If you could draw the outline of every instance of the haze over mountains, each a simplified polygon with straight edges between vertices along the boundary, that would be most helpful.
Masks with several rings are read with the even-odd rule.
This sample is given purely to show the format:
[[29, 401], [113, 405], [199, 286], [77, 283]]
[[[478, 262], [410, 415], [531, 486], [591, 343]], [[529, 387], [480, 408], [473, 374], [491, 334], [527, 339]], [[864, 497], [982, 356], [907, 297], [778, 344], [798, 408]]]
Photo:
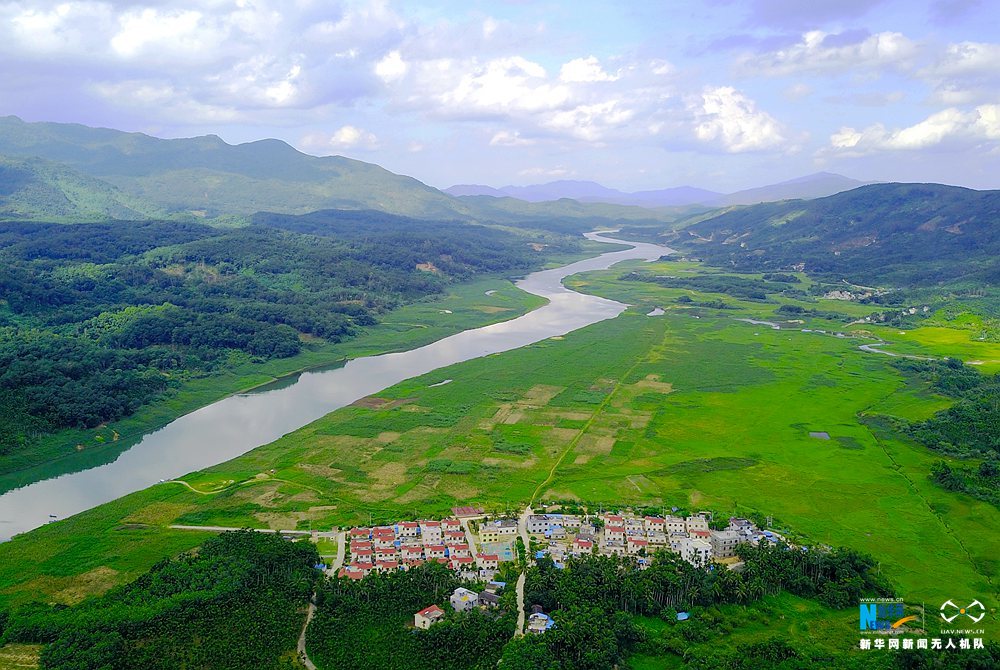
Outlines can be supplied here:
[[542, 184], [523, 186], [506, 186], [499, 189], [481, 185], [457, 185], [447, 188], [444, 192], [457, 197], [470, 196], [511, 197], [530, 202], [548, 201], [569, 198], [584, 202], [596, 202], [647, 207], [670, 207], [696, 205], [713, 206], [747, 205], [786, 199], [804, 199], [822, 197], [859, 187], [867, 183], [824, 171], [780, 183], [749, 189], [727, 194], [689, 186], [631, 192], [626, 192], [606, 187], [598, 183], [590, 181], [561, 180]]

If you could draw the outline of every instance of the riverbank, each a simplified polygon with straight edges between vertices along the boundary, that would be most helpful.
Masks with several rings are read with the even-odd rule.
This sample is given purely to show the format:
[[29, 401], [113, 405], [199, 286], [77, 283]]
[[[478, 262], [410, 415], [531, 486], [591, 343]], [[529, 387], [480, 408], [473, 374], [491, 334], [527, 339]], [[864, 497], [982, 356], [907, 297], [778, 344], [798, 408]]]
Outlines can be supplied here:
[[351, 359], [413, 349], [460, 332], [516, 318], [545, 304], [546, 300], [516, 288], [509, 279], [494, 277], [451, 286], [447, 294], [435, 299], [406, 305], [386, 315], [377, 325], [367, 329], [357, 337], [338, 344], [314, 343], [297, 356], [260, 363], [244, 363], [212, 375], [187, 381], [169, 397], [141, 408], [133, 415], [91, 430], [64, 430], [42, 439], [19, 463], [17, 469], [0, 474], [0, 494], [39, 481], [109, 463], [138, 442], [143, 436], [160, 429], [179, 418], [231, 395], [251, 392], [293, 381], [302, 373], [340, 365]]
[[[617, 302], [576, 293], [563, 286], [562, 279], [570, 274], [608, 267], [623, 260], [655, 259], [672, 250], [658, 246], [640, 244], [622, 251], [613, 251], [553, 269], [537, 271], [517, 282], [517, 288], [548, 300], [547, 304], [517, 318], [457, 333], [424, 346], [394, 353], [354, 358], [340, 366], [304, 373], [251, 392], [228, 397], [179, 418], [158, 431], [147, 434], [111, 462], [18, 488], [0, 495], [0, 539], [4, 539], [101, 504], [156, 483], [210, 467], [249, 452], [334, 411], [399, 382], [458, 362], [511, 350], [618, 316], [627, 306]], [[498, 301], [500, 290], [479, 287], [480, 300]], [[618, 242], [591, 232], [585, 236], [591, 242]], [[450, 317], [456, 312], [438, 305], [435, 312]], [[496, 314], [496, 307], [486, 307], [485, 312]], [[406, 321], [405, 329], [415, 325]]]

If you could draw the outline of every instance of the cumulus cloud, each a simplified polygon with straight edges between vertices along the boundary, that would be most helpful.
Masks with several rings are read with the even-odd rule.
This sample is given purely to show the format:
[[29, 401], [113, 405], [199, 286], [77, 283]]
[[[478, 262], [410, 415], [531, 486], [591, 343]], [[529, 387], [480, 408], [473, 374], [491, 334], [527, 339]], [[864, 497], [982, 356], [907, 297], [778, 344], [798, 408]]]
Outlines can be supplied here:
[[396, 81], [405, 76], [409, 66], [404, 62], [398, 49], [391, 51], [378, 61], [375, 67], [375, 72], [384, 82], [389, 83]]
[[758, 55], [745, 55], [738, 61], [742, 72], [770, 76], [786, 76], [803, 73], [832, 72], [836, 73], [859, 69], [873, 70], [888, 67], [906, 68], [918, 54], [918, 45], [900, 33], [894, 32], [884, 32], [871, 35], [863, 33], [831, 34], [816, 30], [805, 33], [800, 41], [794, 45]]
[[789, 144], [781, 125], [769, 114], [757, 108], [756, 103], [732, 87], [706, 88], [698, 102], [692, 105], [696, 117], [695, 134], [700, 141], [715, 145], [730, 153], [738, 153], [781, 148]]
[[937, 101], [951, 105], [959, 105], [996, 100], [996, 89], [1000, 84], [1000, 44], [965, 41], [949, 45], [932, 63], [920, 70], [919, 75], [935, 86], [934, 97]]
[[581, 82], [608, 82], [617, 80], [620, 75], [611, 75], [604, 70], [596, 57], [590, 56], [586, 58], [574, 59], [562, 65], [559, 77], [561, 81], [570, 83]]
[[[147, 101], [147, 118], [178, 124], [200, 124], [240, 116], [232, 111], [269, 110], [316, 108], [329, 103], [348, 104], [378, 89], [379, 79], [370, 64], [386, 53], [385, 46], [400, 40], [402, 20], [382, 1], [342, 6], [335, 3], [298, 3], [293, 12], [281, 0], [238, 0], [229, 4], [211, 0], [188, 0], [182, 3], [80, 0], [64, 2], [0, 2], [0, 55], [8, 66], [23, 69], [59, 67], [87, 72], [84, 81], [68, 79], [63, 96], [74, 90], [103, 96], [111, 104], [138, 109]], [[150, 92], [167, 90], [185, 99], [172, 99], [167, 107]], [[111, 98], [132, 91], [139, 93], [131, 98]], [[178, 117], [176, 109], [186, 109], [189, 113]]]
[[332, 150], [336, 151], [349, 150], [370, 150], [378, 147], [378, 138], [372, 133], [352, 125], [344, 125], [331, 134], [311, 133], [302, 138], [299, 144], [306, 149], [313, 151], [319, 151]]
[[885, 151], [909, 151], [937, 148], [965, 149], [977, 145], [995, 145], [1000, 139], [1000, 105], [992, 104], [979, 106], [969, 110], [950, 108], [940, 111], [909, 127], [889, 129], [882, 124], [876, 124], [861, 130], [849, 127], [842, 128], [831, 136], [828, 153], [836, 153], [856, 156]]

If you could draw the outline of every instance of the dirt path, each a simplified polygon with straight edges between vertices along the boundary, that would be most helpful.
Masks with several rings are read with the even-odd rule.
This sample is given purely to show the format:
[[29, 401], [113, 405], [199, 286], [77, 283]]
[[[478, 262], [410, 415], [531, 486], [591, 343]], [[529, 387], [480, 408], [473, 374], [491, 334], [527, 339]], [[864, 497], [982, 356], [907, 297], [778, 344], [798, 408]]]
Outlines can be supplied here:
[[524, 636], [525, 612], [524, 590], [528, 565], [530, 558], [527, 553], [530, 547], [530, 538], [527, 532], [527, 523], [528, 517], [534, 513], [529, 503], [519, 518], [518, 523], [518, 532], [521, 539], [524, 544], [526, 555], [526, 559], [516, 585], [518, 616], [515, 632], [515, 637]]
[[306, 651], [306, 633], [309, 625], [315, 614], [316, 609], [314, 601], [315, 597], [315, 592], [310, 601], [298, 641], [297, 648], [299, 659], [307, 670], [317, 670], [316, 666], [310, 659]]

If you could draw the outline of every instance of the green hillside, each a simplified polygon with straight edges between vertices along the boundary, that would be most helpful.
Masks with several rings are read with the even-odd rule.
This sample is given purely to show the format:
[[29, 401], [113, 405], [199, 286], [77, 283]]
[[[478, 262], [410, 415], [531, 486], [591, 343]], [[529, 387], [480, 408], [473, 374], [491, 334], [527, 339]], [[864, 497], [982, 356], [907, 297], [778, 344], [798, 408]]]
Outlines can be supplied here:
[[811, 273], [834, 275], [857, 282], [885, 281], [903, 285], [926, 285], [963, 280], [992, 284], [1000, 281], [1000, 191], [980, 191], [934, 184], [874, 184], [817, 200], [770, 203], [729, 210], [697, 221], [678, 232], [676, 242], [713, 263], [728, 265], [744, 270], [764, 271], [800, 267]]
[[160, 139], [140, 133], [129, 133], [74, 124], [28, 123], [10, 115], [0, 118], [0, 153], [21, 158], [38, 157], [61, 163], [115, 186], [131, 196], [152, 202], [168, 211], [206, 217], [230, 215], [247, 216], [262, 211], [297, 215], [324, 209], [366, 209], [420, 218], [456, 219], [503, 223], [531, 221], [548, 222], [553, 216], [577, 222], [580, 218], [609, 226], [616, 221], [641, 219], [668, 220], [664, 215], [640, 208], [598, 204], [590, 205], [568, 200], [539, 205], [490, 203], [454, 198], [411, 177], [393, 173], [377, 165], [339, 156], [317, 157], [301, 153], [281, 140], [269, 139], [231, 146], [215, 135], [178, 139]]
[[63, 165], [39, 159], [18, 159], [0, 156], [0, 220], [73, 221], [78, 222], [114, 219], [140, 220], [163, 215], [162, 210], [140, 198], [130, 195], [105, 182], [78, 172]]

